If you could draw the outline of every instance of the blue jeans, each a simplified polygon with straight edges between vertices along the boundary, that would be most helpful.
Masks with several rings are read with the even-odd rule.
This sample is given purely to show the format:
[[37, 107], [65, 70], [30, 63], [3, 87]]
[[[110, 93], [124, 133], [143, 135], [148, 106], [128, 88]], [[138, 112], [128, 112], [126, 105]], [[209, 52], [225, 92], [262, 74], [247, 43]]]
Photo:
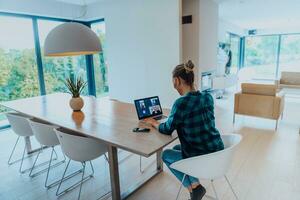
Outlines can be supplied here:
[[[172, 148], [174, 149], [168, 149], [164, 151], [163, 150], [162, 159], [163, 161], [174, 175], [175, 175], [177, 179], [181, 182], [184, 176], [184, 174], [183, 173], [171, 168], [170, 165], [173, 163], [183, 159], [182, 157], [181, 146], [182, 145], [177, 145]], [[190, 176], [186, 176], [184, 181], [183, 182], [184, 187], [188, 187], [195, 183], [199, 183], [199, 181], [197, 178]]]

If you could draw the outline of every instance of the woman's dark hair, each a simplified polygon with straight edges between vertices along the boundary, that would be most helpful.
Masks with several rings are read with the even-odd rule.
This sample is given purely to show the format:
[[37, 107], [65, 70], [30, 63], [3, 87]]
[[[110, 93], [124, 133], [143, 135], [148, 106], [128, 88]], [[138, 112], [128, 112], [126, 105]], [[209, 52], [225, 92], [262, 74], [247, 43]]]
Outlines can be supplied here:
[[175, 77], [183, 79], [187, 85], [192, 86], [194, 83], [194, 74], [193, 70], [194, 66], [193, 62], [190, 59], [187, 63], [181, 64], [175, 67], [172, 74], [174, 79]]

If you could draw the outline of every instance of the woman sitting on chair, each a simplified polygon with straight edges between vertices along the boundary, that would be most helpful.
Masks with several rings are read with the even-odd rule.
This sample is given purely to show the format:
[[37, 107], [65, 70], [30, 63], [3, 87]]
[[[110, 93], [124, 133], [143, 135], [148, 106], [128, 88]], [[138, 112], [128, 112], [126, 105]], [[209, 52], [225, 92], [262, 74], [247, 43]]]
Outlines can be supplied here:
[[[182, 97], [176, 100], [173, 106], [167, 121], [164, 123], [160, 123], [153, 119], [145, 119], [146, 122], [158, 129], [160, 133], [164, 134], [171, 135], [174, 130], [177, 130], [178, 136], [181, 144], [174, 146], [173, 149], [168, 149], [163, 152], [162, 158], [164, 162], [175, 176], [181, 181], [182, 181], [184, 174], [169, 167], [173, 163], [180, 160], [191, 157], [210, 153], [222, 150], [225, 148], [219, 132], [215, 127], [214, 106], [214, 102], [212, 97], [209, 93], [201, 92], [195, 89], [194, 82], [194, 71], [193, 73], [194, 64], [190, 61], [187, 63], [176, 66], [173, 72], [173, 83], [174, 87]], [[185, 180], [183, 180], [183, 185], [189, 190], [192, 200], [200, 200], [205, 195], [206, 191], [204, 187], [200, 184], [198, 179], [190, 176], [186, 176]]]

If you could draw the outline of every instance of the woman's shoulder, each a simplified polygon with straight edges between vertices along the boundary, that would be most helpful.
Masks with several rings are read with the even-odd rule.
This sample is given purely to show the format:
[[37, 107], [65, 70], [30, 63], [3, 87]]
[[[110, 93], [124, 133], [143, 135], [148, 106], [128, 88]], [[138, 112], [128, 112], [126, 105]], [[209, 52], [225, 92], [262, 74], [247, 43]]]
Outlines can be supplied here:
[[206, 104], [206, 105], [213, 104], [214, 104], [214, 99], [212, 95], [208, 92], [202, 92], [200, 97], [200, 101]]

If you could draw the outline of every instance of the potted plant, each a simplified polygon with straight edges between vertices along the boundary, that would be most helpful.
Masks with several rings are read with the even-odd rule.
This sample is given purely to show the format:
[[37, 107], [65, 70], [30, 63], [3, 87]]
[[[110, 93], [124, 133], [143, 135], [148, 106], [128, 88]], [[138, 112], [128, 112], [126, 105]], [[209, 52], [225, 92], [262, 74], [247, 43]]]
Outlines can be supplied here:
[[68, 91], [72, 96], [72, 97], [69, 102], [70, 107], [74, 110], [72, 111], [79, 111], [83, 108], [84, 104], [84, 102], [80, 95], [87, 83], [81, 78], [82, 77], [76, 78], [77, 77], [71, 78], [70, 77], [66, 79], [65, 84], [68, 90]]

